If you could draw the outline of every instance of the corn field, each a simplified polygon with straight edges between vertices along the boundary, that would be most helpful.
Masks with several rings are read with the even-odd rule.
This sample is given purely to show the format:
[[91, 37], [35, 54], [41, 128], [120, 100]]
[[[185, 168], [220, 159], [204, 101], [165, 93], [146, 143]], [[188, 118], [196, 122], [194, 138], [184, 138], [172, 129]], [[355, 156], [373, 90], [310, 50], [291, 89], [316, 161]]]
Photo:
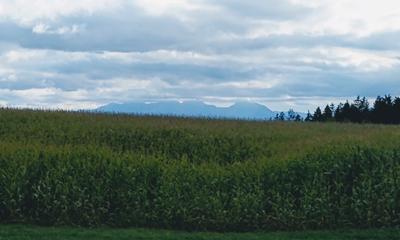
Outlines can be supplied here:
[[228, 231], [283, 230], [395, 227], [400, 226], [400, 126], [375, 125], [262, 122], [100, 114], [77, 112], [68, 112], [0, 109], [0, 222], [48, 225], [170, 228], [171, 229]]

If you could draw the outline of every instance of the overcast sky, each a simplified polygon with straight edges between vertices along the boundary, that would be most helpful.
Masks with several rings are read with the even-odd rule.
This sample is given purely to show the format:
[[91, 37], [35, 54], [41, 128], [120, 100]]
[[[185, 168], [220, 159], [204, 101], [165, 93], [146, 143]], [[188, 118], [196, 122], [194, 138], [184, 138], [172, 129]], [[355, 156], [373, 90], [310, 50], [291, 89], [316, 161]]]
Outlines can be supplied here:
[[227, 105], [236, 101], [254, 101], [265, 104], [274, 110], [286, 110], [290, 108], [300, 111], [313, 110], [316, 105], [350, 99], [357, 95], [372, 97], [388, 93], [400, 96], [400, 1], [394, 0], [129, 0], [0, 0], [0, 104], [16, 106], [35, 106], [63, 108], [92, 108], [112, 102], [175, 100], [199, 100], [220, 105]]

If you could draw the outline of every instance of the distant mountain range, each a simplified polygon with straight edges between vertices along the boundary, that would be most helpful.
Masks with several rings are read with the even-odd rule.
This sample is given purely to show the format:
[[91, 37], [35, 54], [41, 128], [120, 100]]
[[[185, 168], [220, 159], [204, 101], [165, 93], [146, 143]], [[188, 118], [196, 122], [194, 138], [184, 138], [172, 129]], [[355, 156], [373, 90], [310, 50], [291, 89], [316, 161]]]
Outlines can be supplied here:
[[95, 110], [101, 112], [117, 113], [140, 114], [163, 115], [185, 116], [194, 117], [228, 118], [242, 119], [268, 120], [275, 117], [277, 113], [271, 110], [265, 106], [257, 103], [247, 102], [240, 102], [228, 107], [217, 107], [213, 105], [206, 104], [200, 101], [189, 101], [185, 102], [169, 101], [162, 101], [164, 102], [150, 103], [137, 102], [118, 104], [120, 103], [112, 103], [101, 107]]

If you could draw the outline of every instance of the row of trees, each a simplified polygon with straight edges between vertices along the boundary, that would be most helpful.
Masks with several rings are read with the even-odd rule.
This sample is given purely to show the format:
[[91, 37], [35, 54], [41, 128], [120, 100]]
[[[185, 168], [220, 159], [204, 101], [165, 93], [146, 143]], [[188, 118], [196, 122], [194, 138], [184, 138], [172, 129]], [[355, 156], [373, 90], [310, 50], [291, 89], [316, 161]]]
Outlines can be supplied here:
[[307, 117], [303, 120], [307, 121], [322, 122], [327, 122], [331, 121], [342, 122], [367, 123], [397, 124], [400, 124], [400, 97], [393, 97], [389, 95], [385, 95], [384, 97], [378, 96], [371, 107], [368, 101], [365, 97], [358, 97], [351, 103], [347, 101], [336, 106], [333, 104], [328, 105], [322, 110], [319, 106], [315, 111], [313, 115], [308, 111]]
[[270, 120], [279, 121], [293, 121], [300, 122], [304, 120], [301, 116], [301, 115], [293, 111], [295, 110], [291, 109], [287, 112], [287, 114], [284, 112], [277, 113], [274, 119], [270, 119]]

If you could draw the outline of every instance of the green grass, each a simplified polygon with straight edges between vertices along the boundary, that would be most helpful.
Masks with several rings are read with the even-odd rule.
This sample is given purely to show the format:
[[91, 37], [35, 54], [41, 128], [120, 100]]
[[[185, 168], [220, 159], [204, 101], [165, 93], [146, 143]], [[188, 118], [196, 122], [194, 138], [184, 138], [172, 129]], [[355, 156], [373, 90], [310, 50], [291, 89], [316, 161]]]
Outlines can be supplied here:
[[324, 231], [294, 232], [288, 233], [286, 232], [263, 233], [197, 233], [179, 232], [159, 230], [131, 229], [93, 229], [67, 228], [48, 228], [16, 225], [10, 225], [6, 226], [2, 225], [0, 228], [0, 240], [92, 240], [181, 240], [237, 240], [241, 239], [252, 240], [339, 240], [391, 240], [400, 239], [400, 230], [388, 229], [390, 230], [355, 230], [333, 231]]
[[44, 225], [131, 227], [163, 228], [184, 230], [241, 231], [298, 230], [311, 229], [400, 227], [400, 126], [375, 125], [261, 122], [138, 116], [0, 109], [0, 223], [17, 222]]

